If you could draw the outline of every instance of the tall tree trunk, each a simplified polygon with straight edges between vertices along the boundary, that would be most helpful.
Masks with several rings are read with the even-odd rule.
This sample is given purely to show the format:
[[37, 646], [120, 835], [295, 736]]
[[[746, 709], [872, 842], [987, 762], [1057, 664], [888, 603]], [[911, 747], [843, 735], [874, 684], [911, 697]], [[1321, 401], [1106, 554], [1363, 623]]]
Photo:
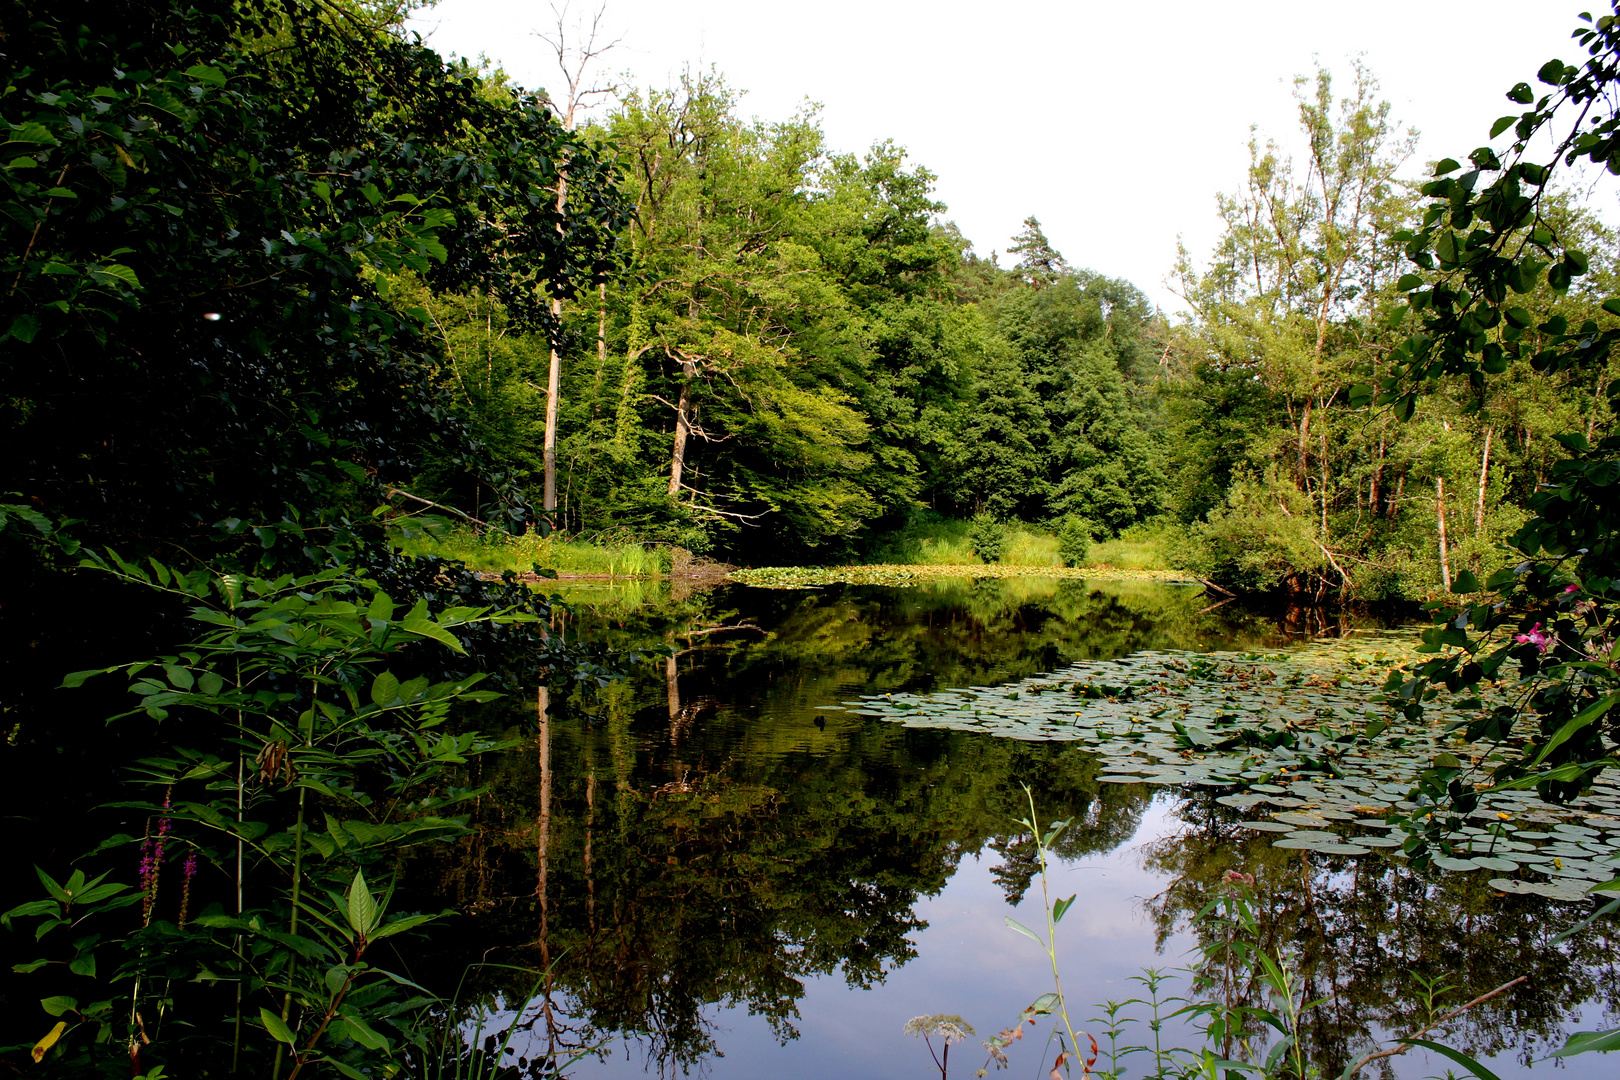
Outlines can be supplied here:
[[1329, 476], [1328, 449], [1326, 431], [1323, 427], [1319, 432], [1321, 447], [1321, 459], [1320, 463], [1322, 487], [1321, 492], [1321, 533], [1324, 543], [1328, 538]]
[[1449, 557], [1445, 513], [1445, 505], [1443, 477], [1436, 476], [1436, 509], [1438, 529], [1438, 548], [1442, 581], [1447, 591], [1451, 590], [1451, 575], [1449, 567]]
[[1377, 454], [1377, 463], [1372, 473], [1370, 481], [1369, 502], [1370, 512], [1375, 515], [1378, 513], [1378, 507], [1381, 479], [1384, 466], [1385, 454], [1385, 436], [1381, 431]]
[[1407, 475], [1403, 472], [1398, 478], [1397, 488], [1388, 505], [1387, 514], [1387, 519], [1393, 521], [1397, 515], [1400, 503], [1404, 490], [1404, 482]]
[[592, 412], [593, 420], [598, 415], [600, 402], [600, 389], [605, 374], [607, 357], [605, 328], [606, 322], [606, 300], [605, 281], [599, 283], [599, 300], [597, 340], [597, 365], [593, 391]]
[[[558, 405], [560, 390], [561, 356], [553, 340], [550, 350], [549, 359], [543, 452], [544, 486], [543, 509], [549, 515], [556, 509], [556, 452]], [[560, 236], [565, 232], [562, 220], [567, 189], [566, 161], [559, 166], [557, 193], [555, 206], [559, 219], [556, 229]], [[550, 304], [554, 334], [560, 321], [562, 307], [560, 299], [554, 297]]]
[[1307, 452], [1312, 406], [1311, 399], [1307, 396], [1303, 404], [1299, 428], [1297, 454], [1297, 466], [1296, 471], [1299, 483], [1303, 488], [1307, 474]]
[[696, 365], [689, 361], [683, 361], [682, 370], [685, 377], [678, 400], [676, 422], [671, 461], [671, 473], [668, 494], [675, 498], [681, 488], [690, 423], [690, 381], [696, 374]]
[[1493, 428], [1487, 426], [1486, 430], [1479, 477], [1475, 516], [1476, 532], [1483, 530], [1488, 473]]

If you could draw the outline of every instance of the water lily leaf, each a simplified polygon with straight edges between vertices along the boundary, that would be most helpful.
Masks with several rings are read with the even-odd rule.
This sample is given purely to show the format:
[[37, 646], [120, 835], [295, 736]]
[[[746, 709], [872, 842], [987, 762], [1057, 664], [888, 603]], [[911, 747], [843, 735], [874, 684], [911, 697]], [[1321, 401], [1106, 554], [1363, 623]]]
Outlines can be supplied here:
[[1460, 859], [1441, 855], [1433, 860], [1433, 864], [1438, 868], [1454, 872], [1468, 872], [1482, 868], [1470, 859]]
[[1511, 872], [1517, 869], [1518, 865], [1516, 861], [1498, 856], [1481, 857], [1477, 856], [1471, 860], [1477, 867], [1504, 872]]

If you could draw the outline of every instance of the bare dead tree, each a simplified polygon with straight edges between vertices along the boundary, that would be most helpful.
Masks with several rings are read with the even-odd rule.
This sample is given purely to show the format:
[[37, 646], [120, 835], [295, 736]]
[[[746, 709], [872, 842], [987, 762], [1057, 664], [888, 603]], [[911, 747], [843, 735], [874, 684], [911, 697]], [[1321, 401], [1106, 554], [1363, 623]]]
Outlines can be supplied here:
[[[567, 3], [560, 9], [553, 5], [554, 29], [549, 33], [536, 32], [554, 51], [566, 94], [560, 102], [554, 94], [548, 101], [568, 132], [574, 131], [581, 111], [590, 107], [593, 100], [616, 92], [617, 85], [587, 85], [586, 76], [594, 61], [619, 44], [620, 39], [602, 42], [602, 26], [606, 4], [599, 5], [586, 28], [583, 22], [576, 23], [572, 38], [567, 25]], [[544, 474], [543, 508], [549, 517], [556, 510], [556, 444], [562, 358], [554, 341], [550, 347], [543, 456]], [[566, 154], [559, 163], [556, 196], [557, 228], [559, 235], [564, 232], [563, 214], [568, 191], [568, 160]], [[560, 320], [562, 304], [560, 298], [552, 297], [550, 308], [554, 320]]]

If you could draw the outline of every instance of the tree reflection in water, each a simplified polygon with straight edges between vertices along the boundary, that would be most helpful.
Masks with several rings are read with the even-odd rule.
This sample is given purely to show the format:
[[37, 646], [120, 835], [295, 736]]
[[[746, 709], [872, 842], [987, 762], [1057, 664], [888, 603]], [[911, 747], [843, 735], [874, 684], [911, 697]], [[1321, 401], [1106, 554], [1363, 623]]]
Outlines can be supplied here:
[[[794, 1039], [806, 979], [838, 973], [851, 988], [871, 988], [914, 955], [917, 901], [943, 889], [965, 855], [999, 853], [998, 881], [1011, 902], [1023, 896], [1036, 870], [1030, 838], [1012, 831], [1026, 782], [1038, 795], [1042, 817], [1074, 816], [1058, 855], [1071, 860], [1112, 851], [1134, 835], [1156, 788], [1097, 783], [1097, 759], [1074, 744], [1016, 742], [967, 733], [908, 729], [817, 707], [856, 695], [1016, 679], [1075, 660], [1156, 648], [1276, 647], [1285, 637], [1268, 617], [1227, 609], [1208, 613], [1196, 592], [1159, 586], [984, 581], [919, 589], [833, 589], [810, 594], [731, 590], [664, 600], [655, 606], [583, 613], [593, 635], [623, 647], [669, 647], [636, 678], [512, 714], [510, 731], [523, 747], [468, 781], [488, 788], [475, 804], [476, 831], [452, 851], [418, 855], [407, 877], [425, 908], [439, 902], [475, 916], [448, 924], [421, 976], [445, 985], [480, 959], [548, 970], [541, 995], [519, 1018], [523, 1075], [542, 1076], [559, 1054], [623, 1038], [638, 1045], [648, 1070], [674, 1075], [723, 1052], [713, 1025], [717, 1011], [733, 1008], [763, 1017], [781, 1041]], [[1483, 1052], [1543, 1045], [1580, 1001], [1616, 1006], [1613, 942], [1604, 930], [1558, 948], [1550, 940], [1575, 919], [1574, 908], [1490, 895], [1482, 877], [1415, 878], [1383, 861], [1306, 860], [1234, 828], [1230, 813], [1200, 793], [1182, 807], [1183, 832], [1152, 844], [1144, 858], [1168, 885], [1149, 905], [1162, 942], [1201, 905], [1229, 866], [1257, 873], [1258, 910], [1269, 945], [1298, 948], [1310, 993], [1330, 1000], [1312, 1015], [1313, 1051], [1336, 1068], [1369, 1042], [1369, 1025], [1398, 1030], [1413, 1012], [1409, 967], [1477, 991], [1529, 971], [1529, 986], [1468, 1015], [1459, 1040]], [[474, 973], [486, 1003], [525, 1001], [534, 977], [491, 967]], [[959, 999], [970, 987], [941, 987], [942, 997]]]
[[[1184, 829], [1145, 847], [1144, 864], [1167, 879], [1167, 887], [1148, 904], [1161, 944], [1214, 897], [1228, 868], [1255, 875], [1254, 908], [1264, 949], [1296, 958], [1306, 1000], [1327, 999], [1306, 1017], [1311, 1056], [1330, 1077], [1371, 1049], [1378, 1036], [1408, 1034], [1421, 1025], [1415, 973], [1457, 988], [1438, 1006], [1440, 1012], [1524, 974], [1528, 982], [1469, 1011], [1448, 1025], [1448, 1041], [1480, 1058], [1511, 1051], [1524, 1066], [1564, 1044], [1564, 1027], [1586, 1003], [1599, 1005], [1610, 1018], [1620, 1013], [1615, 923], [1608, 919], [1559, 944], [1553, 940], [1591, 912], [1591, 904], [1552, 903], [1535, 897], [1505, 896], [1488, 887], [1489, 874], [1418, 873], [1387, 857], [1346, 858], [1273, 848], [1269, 838], [1235, 826], [1233, 812], [1213, 801], [1213, 793], [1199, 791], [1176, 808]], [[1236, 980], [1207, 962], [1199, 970], [1214, 995], [1232, 1004], [1262, 1004], [1263, 991], [1251, 972]]]

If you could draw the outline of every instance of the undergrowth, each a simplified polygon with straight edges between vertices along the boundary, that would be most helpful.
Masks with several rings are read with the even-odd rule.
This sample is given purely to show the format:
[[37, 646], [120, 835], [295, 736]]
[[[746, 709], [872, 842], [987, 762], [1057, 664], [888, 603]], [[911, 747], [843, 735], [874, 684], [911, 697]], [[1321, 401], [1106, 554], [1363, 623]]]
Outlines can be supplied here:
[[495, 531], [478, 532], [466, 527], [432, 529], [400, 540], [400, 548], [408, 555], [427, 555], [459, 560], [475, 570], [529, 572], [537, 568], [553, 570], [561, 574], [583, 574], [640, 579], [661, 577], [669, 572], [673, 549], [666, 546], [650, 546], [631, 541], [584, 540], [554, 534], [543, 538], [532, 532], [518, 537]]

